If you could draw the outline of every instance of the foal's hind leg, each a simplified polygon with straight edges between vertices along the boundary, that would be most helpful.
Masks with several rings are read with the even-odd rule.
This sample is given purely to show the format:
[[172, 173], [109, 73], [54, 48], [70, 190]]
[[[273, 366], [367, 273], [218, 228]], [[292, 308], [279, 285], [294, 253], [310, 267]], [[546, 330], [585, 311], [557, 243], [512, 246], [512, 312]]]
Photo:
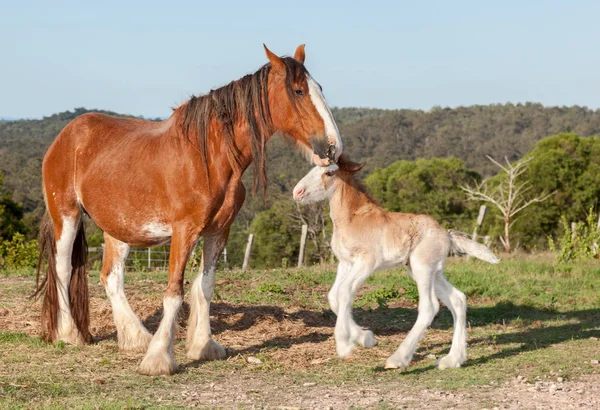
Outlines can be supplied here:
[[466, 345], [466, 339], [467, 335], [466, 326], [466, 309], [467, 303], [465, 295], [451, 284], [444, 276], [442, 270], [436, 275], [435, 284], [435, 290], [437, 295], [444, 304], [448, 307], [452, 314], [454, 322], [454, 330], [452, 344], [449, 354], [439, 360], [436, 364], [440, 369], [451, 368], [458, 368], [467, 360]]
[[212, 338], [209, 319], [210, 304], [213, 293], [213, 289], [216, 272], [216, 264], [222, 252], [227, 240], [229, 229], [215, 236], [204, 238], [202, 254], [202, 262], [199, 274], [195, 280], [191, 289], [189, 302], [191, 307], [188, 323], [186, 346], [188, 357], [195, 360], [201, 359], [206, 360], [218, 360], [226, 358], [226, 350]]
[[105, 252], [101, 276], [101, 280], [105, 288], [106, 293], [111, 302], [114, 321], [117, 330], [118, 348], [124, 351], [141, 352], [146, 352], [152, 336], [145, 328], [128, 303], [124, 290], [124, 282], [125, 260], [129, 251], [129, 245], [114, 238], [105, 233]]
[[433, 286], [436, 272], [441, 266], [432, 266], [426, 263], [420, 263], [417, 258], [411, 257], [410, 262], [409, 273], [417, 285], [419, 295], [418, 314], [417, 320], [413, 327], [405, 339], [393, 355], [388, 358], [385, 365], [385, 369], [402, 368], [408, 366], [412, 358], [417, 346], [439, 309], [439, 303], [435, 295]]

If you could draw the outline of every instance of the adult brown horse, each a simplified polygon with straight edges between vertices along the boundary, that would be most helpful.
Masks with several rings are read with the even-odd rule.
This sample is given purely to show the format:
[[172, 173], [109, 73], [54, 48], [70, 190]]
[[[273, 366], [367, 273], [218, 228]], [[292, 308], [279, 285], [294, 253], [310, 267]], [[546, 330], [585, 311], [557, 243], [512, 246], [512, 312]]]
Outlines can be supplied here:
[[[38, 287], [37, 293], [43, 293], [42, 326], [44, 340], [78, 343], [91, 343], [86, 272], [86, 246], [82, 220], [83, 212], [87, 213], [104, 232], [106, 246], [101, 279], [111, 303], [120, 350], [146, 352], [138, 371], [147, 375], [170, 374], [178, 368], [173, 356], [175, 318], [182, 304], [184, 272], [187, 260], [199, 237], [204, 237], [201, 271], [192, 286], [186, 348], [188, 358], [212, 360], [226, 358], [226, 350], [212, 339], [209, 321], [209, 308], [213, 290], [216, 263], [227, 240], [230, 226], [244, 201], [245, 189], [240, 178], [250, 163], [254, 163], [254, 188], [260, 183], [266, 191], [265, 143], [275, 132], [289, 137], [319, 165], [324, 166], [336, 161], [343, 149], [340, 135], [320, 88], [304, 67], [305, 54], [303, 45], [298, 47], [293, 58], [276, 56], [264, 46], [269, 62], [254, 73], [199, 97], [193, 97], [174, 110], [170, 118], [162, 122], [117, 118], [93, 113], [80, 116], [65, 127], [49, 148], [42, 165], [43, 183], [47, 212], [41, 227], [42, 255], [48, 252], [48, 267], [46, 277]], [[153, 246], [171, 240], [168, 283], [163, 302], [163, 317], [154, 337], [147, 331], [128, 303], [123, 288], [125, 259], [131, 246]]]

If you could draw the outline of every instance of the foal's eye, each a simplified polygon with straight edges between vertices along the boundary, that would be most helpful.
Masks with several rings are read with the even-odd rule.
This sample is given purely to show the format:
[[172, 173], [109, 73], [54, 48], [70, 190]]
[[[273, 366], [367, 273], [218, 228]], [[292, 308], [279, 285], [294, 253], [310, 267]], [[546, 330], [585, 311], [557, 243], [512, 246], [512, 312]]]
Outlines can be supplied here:
[[301, 89], [296, 89], [295, 92], [297, 96], [303, 96], [304, 94], [303, 90]]
[[332, 177], [334, 175], [334, 171], [328, 171], [324, 174], [328, 177]]

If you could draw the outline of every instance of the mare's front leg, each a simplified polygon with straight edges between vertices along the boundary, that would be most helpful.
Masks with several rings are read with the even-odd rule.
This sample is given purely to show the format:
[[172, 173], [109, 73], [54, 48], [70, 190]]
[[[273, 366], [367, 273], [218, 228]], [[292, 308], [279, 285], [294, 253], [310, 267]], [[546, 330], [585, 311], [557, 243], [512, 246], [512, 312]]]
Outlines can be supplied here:
[[369, 330], [364, 330], [356, 324], [352, 316], [352, 305], [355, 296], [358, 289], [371, 274], [374, 269], [374, 263], [370, 260], [364, 260], [356, 261], [339, 281], [337, 289], [337, 319], [334, 333], [336, 342], [336, 349], [339, 356], [343, 358], [349, 355], [354, 350], [356, 343], [366, 347], [373, 347], [376, 343], [373, 333]]
[[224, 348], [212, 338], [209, 317], [210, 305], [213, 293], [213, 289], [216, 271], [216, 265], [226, 243], [229, 232], [229, 228], [225, 228], [222, 232], [214, 236], [204, 238], [201, 267], [198, 275], [193, 284], [190, 296], [190, 314], [188, 322], [188, 327], [186, 345], [187, 355], [190, 359], [215, 360], [220, 360], [226, 358], [226, 352]]
[[176, 318], [183, 301], [183, 282], [185, 267], [191, 251], [197, 242], [197, 236], [187, 229], [175, 227], [172, 237], [169, 264], [168, 286], [163, 301], [163, 317], [158, 328], [151, 341], [146, 354], [139, 368], [141, 374], [151, 375], [172, 374], [178, 369], [173, 354], [173, 341], [176, 329]]

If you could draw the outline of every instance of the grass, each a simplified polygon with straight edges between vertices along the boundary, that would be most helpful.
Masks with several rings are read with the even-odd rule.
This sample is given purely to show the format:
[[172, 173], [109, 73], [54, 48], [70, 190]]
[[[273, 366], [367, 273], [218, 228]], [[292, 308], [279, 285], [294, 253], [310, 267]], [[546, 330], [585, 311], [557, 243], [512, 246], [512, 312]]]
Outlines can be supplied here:
[[[403, 269], [377, 273], [361, 288], [354, 309], [356, 322], [372, 329], [381, 341], [371, 350], [358, 348], [348, 360], [337, 360], [332, 334], [336, 316], [328, 309], [326, 294], [335, 277], [335, 268], [287, 269], [218, 272], [214, 298], [212, 326], [216, 339], [234, 350], [227, 361], [194, 363], [185, 357], [185, 329], [181, 329], [175, 352], [182, 371], [171, 377], [142, 377], [135, 372], [141, 356], [118, 353], [109, 306], [98, 282], [98, 272], [91, 272], [90, 290], [95, 311], [92, 321], [100, 340], [93, 345], [81, 347], [45, 344], [37, 337], [36, 318], [40, 303], [32, 304], [26, 297], [34, 286], [29, 273], [0, 273], [0, 349], [3, 353], [0, 365], [0, 408], [141, 408], [189, 406], [284, 405], [292, 393], [316, 398], [344, 390], [377, 389], [382, 398], [379, 408], [395, 408], [393, 400], [399, 388], [417, 395], [424, 389], [476, 392], [481, 386], [500, 385], [518, 376], [543, 380], [559, 373], [566, 380], [579, 378], [596, 370], [589, 361], [600, 356], [600, 266], [596, 264], [557, 265], [547, 260], [513, 260], [491, 265], [478, 262], [450, 261], [446, 276], [468, 296], [469, 360], [464, 369], [440, 371], [434, 367], [435, 360], [448, 352], [452, 336], [452, 318], [449, 311], [443, 307], [420, 345], [412, 365], [404, 371], [383, 371], [384, 359], [395, 350], [416, 319], [416, 289]], [[166, 273], [131, 273], [126, 276], [126, 288], [132, 304], [150, 329], [154, 330], [160, 317], [160, 302], [166, 281]], [[252, 365], [246, 359], [251, 355], [261, 362]]]

